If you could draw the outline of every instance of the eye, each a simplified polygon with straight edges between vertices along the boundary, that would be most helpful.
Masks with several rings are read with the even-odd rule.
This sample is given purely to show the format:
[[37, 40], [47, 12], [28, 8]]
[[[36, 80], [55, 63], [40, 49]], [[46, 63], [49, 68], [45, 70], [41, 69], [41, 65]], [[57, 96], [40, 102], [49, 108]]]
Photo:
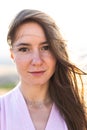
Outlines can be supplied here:
[[29, 50], [29, 49], [24, 47], [23, 48], [19, 48], [19, 51], [24, 52], [30, 51]]
[[41, 50], [49, 50], [49, 45], [46, 45], [42, 47]]

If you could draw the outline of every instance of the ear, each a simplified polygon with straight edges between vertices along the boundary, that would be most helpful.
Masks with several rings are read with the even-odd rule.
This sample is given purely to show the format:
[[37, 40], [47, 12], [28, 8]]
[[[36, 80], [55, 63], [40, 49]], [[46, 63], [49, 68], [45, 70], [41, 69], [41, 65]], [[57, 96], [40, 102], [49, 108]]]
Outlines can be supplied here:
[[10, 56], [12, 60], [15, 60], [14, 55], [12, 48], [10, 48]]

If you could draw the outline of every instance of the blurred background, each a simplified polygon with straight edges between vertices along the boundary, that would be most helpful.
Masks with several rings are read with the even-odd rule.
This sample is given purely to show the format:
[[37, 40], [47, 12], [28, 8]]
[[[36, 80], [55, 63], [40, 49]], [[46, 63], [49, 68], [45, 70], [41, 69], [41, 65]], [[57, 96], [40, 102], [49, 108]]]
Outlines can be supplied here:
[[33, 9], [37, 9], [45, 12], [49, 14], [56, 22], [59, 27], [62, 34], [64, 38], [67, 42], [68, 50], [70, 58], [70, 60], [78, 66], [83, 70], [87, 72], [87, 35], [86, 37], [87, 33], [87, 1], [85, 0], [21, 0], [23, 1], [19, 0], [2, 0], [4, 1], [0, 2], [0, 87], [3, 92], [1, 90], [1, 94], [7, 90], [2, 88], [8, 88], [8, 90], [12, 87], [13, 87], [17, 84], [19, 80], [17, 72], [14, 64], [11, 60], [9, 51], [9, 47], [6, 40], [8, 29], [10, 23], [14, 17], [20, 10], [28, 8]]

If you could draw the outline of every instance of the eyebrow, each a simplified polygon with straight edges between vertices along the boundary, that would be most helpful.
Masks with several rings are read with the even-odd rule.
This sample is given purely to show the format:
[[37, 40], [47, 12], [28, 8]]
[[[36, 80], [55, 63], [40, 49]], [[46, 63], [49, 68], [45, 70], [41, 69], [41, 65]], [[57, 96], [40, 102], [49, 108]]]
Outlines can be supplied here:
[[[17, 47], [24, 46], [31, 46], [31, 44], [27, 43], [20, 43], [18, 45], [14, 45]], [[43, 41], [45, 42], [41, 42], [40, 45], [47, 44], [48, 44], [48, 41]]]

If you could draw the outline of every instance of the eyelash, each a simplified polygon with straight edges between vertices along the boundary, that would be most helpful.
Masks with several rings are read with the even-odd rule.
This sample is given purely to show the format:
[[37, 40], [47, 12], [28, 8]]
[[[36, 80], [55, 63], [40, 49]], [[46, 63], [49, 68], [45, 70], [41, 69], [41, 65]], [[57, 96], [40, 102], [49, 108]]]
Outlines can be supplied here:
[[49, 50], [49, 46], [47, 45], [46, 45], [42, 47], [41, 50]]
[[[25, 47], [21, 47], [23, 48], [19, 48], [18, 51], [22, 52], [26, 52], [30, 51], [30, 49]], [[49, 50], [49, 45], [45, 45], [40, 48], [41, 51], [45, 51]]]
[[19, 48], [18, 51], [24, 52], [29, 51], [29, 49], [24, 47], [23, 48]]

